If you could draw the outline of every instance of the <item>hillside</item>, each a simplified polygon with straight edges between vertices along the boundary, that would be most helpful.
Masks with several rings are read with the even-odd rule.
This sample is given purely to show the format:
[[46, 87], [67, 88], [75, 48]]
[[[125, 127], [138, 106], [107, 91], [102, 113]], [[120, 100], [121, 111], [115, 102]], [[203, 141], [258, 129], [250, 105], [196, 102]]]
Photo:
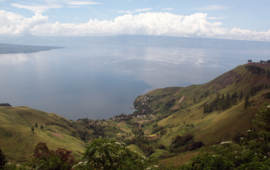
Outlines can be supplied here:
[[[194, 141], [201, 141], [206, 145], [211, 145], [222, 141], [231, 140], [237, 133], [246, 134], [247, 129], [252, 128], [252, 120], [263, 102], [269, 102], [269, 99], [265, 99], [264, 94], [270, 91], [265, 85], [269, 85], [270, 80], [266, 72], [258, 74], [245, 68], [248, 65], [253, 65], [262, 68], [269, 69], [269, 65], [265, 64], [249, 63], [249, 64], [239, 66], [232, 70], [203, 85], [194, 85], [183, 88], [179, 87], [173, 87], [153, 90], [137, 98], [134, 103], [135, 107], [139, 108], [136, 114], [142, 114], [148, 108], [154, 108], [148, 112], [160, 117], [158, 120], [148, 124], [148, 126], [144, 126], [143, 131], [151, 130], [153, 125], [156, 124], [163, 127], [167, 131], [157, 141], [168, 146], [171, 144], [171, 140], [177, 135], [182, 135], [192, 134], [194, 137]], [[238, 96], [234, 102], [234, 104], [230, 104], [228, 108], [217, 110], [213, 109], [210, 113], [204, 113], [205, 105], [208, 105], [217, 98], [221, 99], [223, 94], [226, 98], [229, 93], [231, 97], [236, 91]], [[263, 88], [251, 95], [249, 101], [250, 105], [247, 109], [244, 109], [245, 98], [247, 94], [251, 94], [252, 88], [261, 86], [263, 83]], [[240, 100], [240, 94], [243, 90], [243, 96]]]
[[[35, 147], [39, 142], [45, 142], [50, 149], [54, 150], [58, 148], [65, 148], [69, 150], [73, 151], [73, 155], [78, 158], [84, 150], [84, 143], [79, 137], [75, 129], [69, 126], [70, 124], [72, 127], [72, 122], [64, 118], [53, 113], [47, 113], [26, 107], [25, 106], [17, 107], [0, 106], [0, 144], [1, 148], [7, 157], [10, 162], [24, 162], [29, 161]], [[76, 137], [70, 136], [74, 130], [77, 135]], [[31, 127], [34, 127], [34, 132], [31, 131]], [[41, 124], [44, 127], [41, 131]], [[36, 122], [39, 127], [35, 127]]]

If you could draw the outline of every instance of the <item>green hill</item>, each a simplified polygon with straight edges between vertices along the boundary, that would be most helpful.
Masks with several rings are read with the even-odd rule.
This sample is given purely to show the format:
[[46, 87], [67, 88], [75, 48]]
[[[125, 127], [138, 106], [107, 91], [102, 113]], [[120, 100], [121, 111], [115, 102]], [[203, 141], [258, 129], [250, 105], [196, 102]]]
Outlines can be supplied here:
[[[252, 120], [263, 102], [269, 102], [270, 100], [263, 95], [270, 92], [268, 88], [270, 82], [268, 69], [270, 65], [266, 64], [249, 63], [249, 64], [239, 66], [232, 70], [223, 74], [222, 75], [207, 83], [202, 85], [193, 85], [186, 87], [170, 87], [151, 91], [137, 98], [134, 102], [134, 107], [139, 110], [133, 113], [137, 115], [144, 114], [152, 114], [157, 118], [144, 123], [143, 130], [144, 132], [154, 130], [153, 126], [157, 126], [164, 130], [162, 135], [156, 139], [157, 143], [161, 143], [169, 147], [171, 144], [173, 138], [178, 135], [183, 136], [190, 134], [193, 135], [193, 141], [202, 141], [206, 146], [225, 141], [230, 140], [239, 133], [242, 134], [246, 134], [246, 131], [252, 127]], [[250, 96], [249, 101], [249, 105], [246, 110], [244, 107], [246, 94]], [[205, 107], [212, 108], [209, 112], [205, 111]], [[224, 101], [222, 104], [222, 95], [224, 95]], [[214, 100], [219, 101], [219, 103], [215, 104]], [[240, 100], [241, 90], [243, 94]], [[237, 93], [237, 97], [233, 97], [235, 93]], [[227, 96], [230, 96], [227, 103]], [[259, 68], [260, 71], [255, 71]]]
[[[52, 113], [47, 113], [33, 109], [24, 106], [18, 107], [12, 107], [0, 106], [0, 146], [3, 152], [6, 156], [9, 162], [24, 162], [29, 161], [35, 147], [39, 142], [45, 142], [50, 149], [54, 150], [58, 148], [65, 148], [72, 151], [75, 157], [79, 157], [81, 155], [78, 153], [83, 153], [84, 149], [84, 142], [78, 137], [70, 136], [74, 130], [77, 133], [75, 129], [69, 126], [72, 126], [72, 122], [62, 117]], [[34, 133], [31, 131], [31, 127], [34, 127]], [[42, 125], [44, 127], [42, 131], [40, 127]], [[37, 122], [38, 127], [34, 126]]]

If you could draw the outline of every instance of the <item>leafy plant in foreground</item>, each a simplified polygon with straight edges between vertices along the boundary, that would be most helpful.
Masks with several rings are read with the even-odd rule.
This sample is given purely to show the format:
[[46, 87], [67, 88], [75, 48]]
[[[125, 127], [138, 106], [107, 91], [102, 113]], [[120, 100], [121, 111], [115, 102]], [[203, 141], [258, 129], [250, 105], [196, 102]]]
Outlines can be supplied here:
[[4, 154], [3, 155], [1, 148], [0, 151], [0, 169], [3, 169], [3, 167], [7, 162], [7, 161]]
[[147, 169], [149, 164], [149, 162], [148, 158], [144, 157], [142, 157], [131, 151], [125, 145], [122, 141], [122, 143], [110, 140], [105, 139], [100, 137], [92, 142], [89, 146], [86, 147], [86, 151], [84, 154], [85, 162], [82, 162], [75, 166], [74, 169], [95, 169], [118, 170], [130, 170]]

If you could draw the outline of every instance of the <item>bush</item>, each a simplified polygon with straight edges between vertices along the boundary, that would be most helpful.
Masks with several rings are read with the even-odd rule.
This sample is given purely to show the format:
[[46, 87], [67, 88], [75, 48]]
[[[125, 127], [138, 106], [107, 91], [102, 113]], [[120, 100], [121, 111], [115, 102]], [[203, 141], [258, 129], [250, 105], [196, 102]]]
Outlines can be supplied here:
[[3, 155], [1, 148], [0, 151], [0, 169], [3, 169], [3, 167], [7, 162], [7, 161], [4, 154]]
[[40, 143], [39, 142], [34, 150], [34, 153], [32, 162], [35, 168], [36, 169], [45, 170], [66, 170], [71, 169], [75, 162], [74, 161], [74, 157], [71, 155], [72, 151], [69, 151], [62, 148], [58, 148], [56, 151], [50, 150], [48, 148], [45, 143], [41, 142]]
[[159, 144], [157, 148], [160, 149], [164, 149], [165, 151], [166, 147], [164, 144]]
[[84, 154], [84, 158], [88, 161], [84, 162], [84, 166], [81, 166], [82, 162], [75, 166], [75, 169], [99, 169], [114, 170], [118, 169], [125, 170], [130, 170], [145, 169], [149, 166], [149, 161], [146, 157], [142, 157], [131, 151], [127, 148], [126, 148], [124, 143], [122, 143], [114, 141], [101, 138], [94, 140], [90, 145], [86, 147], [86, 151]]

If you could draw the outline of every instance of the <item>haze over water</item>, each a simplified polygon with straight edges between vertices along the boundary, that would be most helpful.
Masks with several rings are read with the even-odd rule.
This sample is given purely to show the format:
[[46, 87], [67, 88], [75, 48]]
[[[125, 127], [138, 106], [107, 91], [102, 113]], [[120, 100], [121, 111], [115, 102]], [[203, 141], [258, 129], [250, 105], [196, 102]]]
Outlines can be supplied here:
[[133, 112], [129, 107], [133, 107], [133, 102], [137, 96], [145, 93], [153, 89], [175, 86], [185, 86], [193, 84], [200, 84], [205, 83], [230, 70], [239, 65], [245, 64], [249, 58], [255, 61], [266, 60], [270, 59], [270, 50], [242, 49], [243, 50], [217, 49], [189, 48], [173, 47], [159, 47], [108, 45], [82, 45], [66, 45], [65, 48], [34, 53], [4, 54], [0, 55], [0, 75], [1, 79], [0, 88], [0, 102], [7, 102], [14, 106], [26, 106], [48, 112], [53, 112], [69, 119], [77, 120], [79, 118], [106, 119], [122, 113], [129, 114]]

